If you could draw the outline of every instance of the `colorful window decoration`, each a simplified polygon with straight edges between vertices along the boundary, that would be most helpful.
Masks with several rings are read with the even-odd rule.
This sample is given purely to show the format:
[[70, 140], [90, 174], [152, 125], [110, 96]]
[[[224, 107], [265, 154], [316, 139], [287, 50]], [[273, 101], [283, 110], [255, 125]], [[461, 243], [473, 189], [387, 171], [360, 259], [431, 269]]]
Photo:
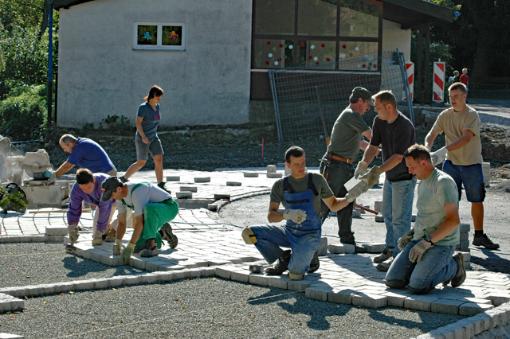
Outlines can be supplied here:
[[256, 51], [254, 59], [257, 68], [286, 68], [294, 66], [293, 51], [295, 47], [293, 41], [289, 40], [260, 39], [255, 41]]
[[306, 41], [299, 41], [301, 60], [301, 65], [303, 65], [308, 69], [319, 69], [334, 70], [335, 68], [336, 42], [332, 41], [321, 41], [310, 40]]
[[135, 23], [135, 38], [133, 44], [133, 49], [144, 49], [167, 50], [185, 50], [185, 26], [181, 24], [151, 23]]
[[349, 41], [339, 41], [339, 69], [343, 70], [366, 71], [378, 71], [378, 42]]

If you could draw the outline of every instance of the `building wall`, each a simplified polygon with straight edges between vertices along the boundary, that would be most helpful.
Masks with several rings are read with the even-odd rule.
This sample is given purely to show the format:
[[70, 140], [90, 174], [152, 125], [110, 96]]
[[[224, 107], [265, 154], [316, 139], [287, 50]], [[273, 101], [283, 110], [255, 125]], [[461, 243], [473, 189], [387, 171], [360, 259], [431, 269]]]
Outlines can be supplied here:
[[400, 24], [398, 23], [386, 20], [383, 20], [382, 51], [395, 51], [398, 47], [398, 50], [404, 53], [405, 60], [408, 61], [410, 60], [411, 52], [411, 29], [402, 29]]
[[[138, 107], [151, 85], [158, 84], [166, 91], [161, 101], [161, 125], [237, 124], [247, 122], [249, 117], [250, 70], [252, 0], [146, 0], [99, 0], [85, 3], [60, 10], [58, 96], [58, 125], [65, 127], [76, 127], [88, 123], [98, 123], [108, 115], [123, 115], [134, 121]], [[186, 51], [133, 50], [134, 22], [175, 23], [185, 23]]]

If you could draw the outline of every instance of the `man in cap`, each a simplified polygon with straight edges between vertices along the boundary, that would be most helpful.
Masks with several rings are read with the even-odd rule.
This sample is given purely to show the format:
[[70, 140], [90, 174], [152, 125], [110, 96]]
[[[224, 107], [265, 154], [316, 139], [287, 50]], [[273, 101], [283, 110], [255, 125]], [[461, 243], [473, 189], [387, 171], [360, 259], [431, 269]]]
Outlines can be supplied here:
[[[372, 130], [363, 119], [363, 115], [369, 111], [372, 103], [371, 92], [362, 87], [355, 87], [352, 92], [349, 98], [349, 105], [340, 114], [334, 124], [331, 134], [331, 139], [330, 143], [327, 147], [327, 151], [321, 162], [320, 172], [323, 174], [336, 197], [344, 197], [348, 191], [344, 186], [346, 182], [353, 177], [354, 173], [353, 163], [358, 156], [359, 150], [365, 150], [369, 143], [362, 138], [370, 140], [372, 136]], [[351, 231], [352, 219], [353, 203], [350, 203], [347, 207], [337, 212], [337, 217], [339, 229], [339, 233], [340, 243], [355, 245], [354, 233]], [[322, 212], [323, 220], [328, 217], [329, 209], [325, 203], [322, 203]], [[361, 251], [361, 248], [356, 246], [357, 251]]]
[[[131, 182], [124, 183], [116, 177], [111, 177], [103, 182], [102, 186], [103, 190], [102, 201], [106, 201], [113, 199], [117, 201], [118, 217], [118, 222], [115, 245], [113, 249], [114, 255], [122, 255], [123, 262], [127, 264], [131, 255], [136, 252], [140, 252], [140, 256], [151, 257], [158, 254], [157, 248], [161, 248], [163, 238], [167, 240], [171, 249], [177, 246], [178, 240], [168, 222], [174, 219], [178, 212], [179, 208], [177, 202], [172, 199], [170, 194], [156, 185], [146, 182], [135, 183]], [[134, 211], [133, 222], [134, 231], [128, 244], [121, 252], [121, 242], [126, 230], [126, 214], [128, 208]]]

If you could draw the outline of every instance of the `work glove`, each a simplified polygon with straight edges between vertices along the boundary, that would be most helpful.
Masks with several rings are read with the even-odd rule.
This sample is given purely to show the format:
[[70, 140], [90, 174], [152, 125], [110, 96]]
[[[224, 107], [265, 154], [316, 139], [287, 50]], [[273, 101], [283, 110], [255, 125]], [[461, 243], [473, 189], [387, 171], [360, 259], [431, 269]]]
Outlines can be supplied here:
[[354, 173], [354, 177], [357, 178], [362, 175], [366, 173], [368, 168], [368, 163], [364, 161], [359, 161], [356, 168]]
[[123, 263], [127, 265], [131, 256], [132, 255], [133, 255], [135, 247], [135, 244], [134, 244], [130, 242], [129, 243], [123, 250], [121, 255]]
[[116, 239], [115, 242], [115, 244], [113, 246], [113, 256], [120, 256], [121, 254], [122, 249], [121, 240]]
[[79, 237], [79, 233], [77, 225], [69, 225], [68, 230], [68, 236], [71, 243], [72, 244], [76, 243]]
[[404, 235], [398, 239], [398, 248], [401, 250], [413, 239], [414, 235], [414, 229], [412, 229]]
[[374, 166], [365, 174], [359, 178], [366, 181], [368, 185], [368, 189], [375, 185], [379, 183], [379, 179], [380, 175], [382, 172], [379, 166]]
[[416, 263], [420, 261], [427, 250], [431, 248], [433, 246], [432, 243], [424, 239], [422, 239], [416, 244], [412, 247], [410, 252], [409, 253], [409, 259], [412, 263]]
[[307, 216], [306, 212], [300, 209], [287, 209], [283, 211], [283, 218], [287, 220], [290, 220], [297, 224], [301, 224], [302, 223], [306, 220]]
[[46, 170], [43, 172], [43, 176], [50, 182], [54, 182], [56, 179], [55, 172], [52, 170]]
[[430, 153], [432, 165], [436, 166], [442, 163], [446, 160], [447, 150], [446, 145], [438, 150]]

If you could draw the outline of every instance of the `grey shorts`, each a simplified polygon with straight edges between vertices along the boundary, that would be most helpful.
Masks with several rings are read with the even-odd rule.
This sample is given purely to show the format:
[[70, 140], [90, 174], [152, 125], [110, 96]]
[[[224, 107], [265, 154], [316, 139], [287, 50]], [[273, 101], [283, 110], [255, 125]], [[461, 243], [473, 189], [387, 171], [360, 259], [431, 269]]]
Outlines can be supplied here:
[[135, 139], [135, 143], [137, 160], [147, 160], [149, 153], [153, 156], [158, 155], [163, 155], [164, 153], [160, 139], [157, 137], [148, 144], [143, 143], [141, 138], [137, 133]]

